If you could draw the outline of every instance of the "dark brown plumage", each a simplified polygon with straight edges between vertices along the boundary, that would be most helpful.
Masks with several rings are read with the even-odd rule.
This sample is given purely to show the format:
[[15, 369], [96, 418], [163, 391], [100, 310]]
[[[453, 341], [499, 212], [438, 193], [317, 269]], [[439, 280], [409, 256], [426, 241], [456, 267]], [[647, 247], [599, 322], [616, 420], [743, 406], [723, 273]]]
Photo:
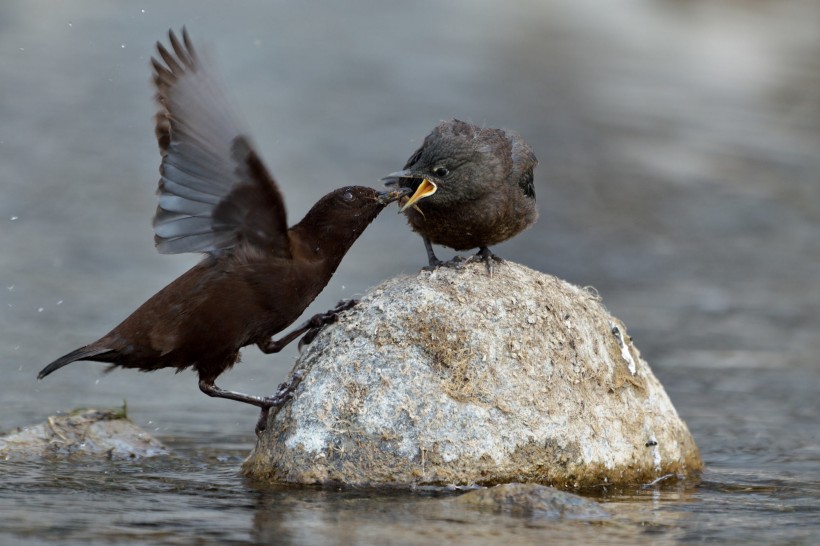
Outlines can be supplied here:
[[434, 254], [432, 243], [447, 246], [459, 251], [479, 247], [477, 256], [484, 260], [491, 272], [491, 260], [499, 260], [487, 247], [511, 238], [533, 224], [537, 218], [533, 173], [537, 160], [532, 149], [519, 134], [511, 130], [482, 128], [456, 119], [440, 123], [425, 139], [421, 147], [409, 158], [402, 171], [393, 173], [384, 179], [388, 186], [411, 188], [414, 192], [402, 208], [412, 229], [422, 236], [427, 250], [429, 267], [436, 267], [443, 264]]
[[162, 157], [158, 192], [160, 201], [154, 218], [155, 241], [161, 253], [200, 252], [207, 254], [202, 261], [156, 294], [104, 337], [55, 361], [39, 372], [39, 379], [74, 361], [87, 360], [106, 362], [118, 367], [150, 371], [162, 368], [193, 368], [199, 373], [199, 387], [208, 395], [234, 399], [267, 409], [278, 400], [220, 390], [213, 382], [237, 361], [240, 348], [253, 343], [266, 353], [276, 352], [303, 332], [322, 323], [320, 316], [278, 343], [270, 338], [294, 322], [327, 284], [348, 249], [383, 208], [400, 194], [383, 195], [367, 187], [343, 187], [321, 198], [300, 222], [288, 230], [284, 204], [279, 189], [229, 110], [221, 85], [195, 51], [184, 28], [181, 42], [172, 31], [169, 35], [173, 54], [158, 42], [157, 49], [162, 61], [152, 59], [158, 101], [161, 107], [156, 117], [156, 131]]

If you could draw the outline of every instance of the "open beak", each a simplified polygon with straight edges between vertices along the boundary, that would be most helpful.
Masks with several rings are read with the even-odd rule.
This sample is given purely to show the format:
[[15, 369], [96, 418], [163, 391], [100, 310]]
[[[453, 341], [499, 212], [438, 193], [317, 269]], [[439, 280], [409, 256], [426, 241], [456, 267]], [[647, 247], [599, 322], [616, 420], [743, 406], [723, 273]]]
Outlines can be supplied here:
[[408, 208], [415, 205], [418, 201], [434, 194], [437, 190], [437, 185], [428, 178], [423, 178], [417, 189], [407, 201], [403, 205], [400, 209], [401, 213]]
[[417, 179], [422, 177], [408, 169], [405, 170], [394, 172], [386, 176], [381, 179], [387, 187], [394, 187], [401, 186], [402, 179], [410, 179], [415, 178]]
[[[419, 213], [423, 214], [416, 204], [419, 201], [434, 194], [438, 190], [437, 182], [432, 178], [427, 175], [408, 169], [407, 169], [390, 174], [382, 179], [386, 186], [392, 188], [399, 188], [403, 189], [409, 186], [404, 185], [413, 180], [410, 190], [414, 193], [406, 200], [404, 195], [399, 202], [400, 206], [400, 213], [411, 207], [415, 208]], [[421, 181], [413, 192], [412, 186], [419, 180]]]

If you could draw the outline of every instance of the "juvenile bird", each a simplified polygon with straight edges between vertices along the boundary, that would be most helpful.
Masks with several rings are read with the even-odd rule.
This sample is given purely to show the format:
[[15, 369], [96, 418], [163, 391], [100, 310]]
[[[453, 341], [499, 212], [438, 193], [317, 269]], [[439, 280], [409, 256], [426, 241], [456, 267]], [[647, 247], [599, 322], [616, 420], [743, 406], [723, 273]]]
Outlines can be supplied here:
[[[446, 264], [436, 257], [431, 244], [448, 246], [458, 251], [479, 248], [476, 258], [483, 259], [492, 274], [492, 260], [501, 261], [489, 248], [516, 235], [533, 224], [537, 218], [533, 171], [537, 163], [533, 150], [518, 133], [510, 130], [485, 128], [457, 120], [441, 122], [424, 140], [423, 144], [407, 161], [403, 170], [391, 174], [383, 179], [388, 187], [411, 188], [414, 192], [401, 208], [413, 230], [422, 236], [427, 252], [430, 269]], [[458, 257], [445, 265], [459, 264], [462, 260]]]
[[268, 409], [283, 402], [290, 384], [281, 386], [277, 396], [266, 398], [224, 390], [214, 384], [218, 376], [237, 362], [240, 348], [254, 343], [265, 353], [275, 353], [304, 332], [334, 319], [335, 313], [351, 306], [347, 303], [326, 314], [318, 315], [279, 342], [271, 338], [296, 320], [329, 281], [346, 252], [381, 210], [401, 193], [382, 194], [370, 188], [353, 186], [338, 189], [320, 199], [299, 223], [288, 229], [281, 192], [232, 114], [219, 81], [193, 48], [187, 31], [183, 28], [181, 41], [172, 31], [168, 34], [173, 53], [157, 42], [158, 59], [151, 59], [160, 110], [156, 117], [156, 132], [161, 153], [159, 203], [153, 221], [156, 245], [161, 253], [201, 252], [206, 254], [198, 264], [157, 293], [105, 336], [52, 362], [38, 374], [39, 379], [72, 362], [86, 360], [110, 363], [114, 367], [151, 371], [168, 367], [180, 370], [191, 367], [199, 374], [199, 388], [206, 394], [248, 403], [263, 408], [256, 431], [264, 429]]

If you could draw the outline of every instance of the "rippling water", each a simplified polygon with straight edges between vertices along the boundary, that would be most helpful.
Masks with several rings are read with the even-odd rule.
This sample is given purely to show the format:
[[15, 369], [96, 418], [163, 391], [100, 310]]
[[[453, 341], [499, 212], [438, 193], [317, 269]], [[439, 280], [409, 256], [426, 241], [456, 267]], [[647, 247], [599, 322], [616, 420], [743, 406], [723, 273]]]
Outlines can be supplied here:
[[[119, 406], [126, 397], [133, 420], [174, 448], [175, 457], [135, 462], [0, 461], [0, 543], [19, 543], [387, 543], [519, 543], [551, 541], [816, 543], [820, 538], [820, 289], [820, 8], [812, 0], [750, 3], [597, 0], [508, 3], [466, 1], [449, 3], [277, 2], [260, 5], [184, 2], [174, 4], [5, 2], [0, 5], [0, 220], [0, 429], [13, 429], [78, 406]], [[158, 256], [151, 243], [157, 169], [148, 61], [154, 42], [181, 24], [210, 46], [266, 162], [282, 186], [293, 223], [319, 195], [346, 183], [378, 184], [379, 177], [399, 167], [438, 120], [452, 117], [519, 130], [542, 160], [535, 176], [541, 217], [534, 229], [495, 249], [499, 255], [599, 290], [611, 312], [622, 318], [692, 431], [708, 465], [700, 483], [602, 493], [601, 499], [617, 515], [607, 523], [560, 522], [463, 512], [445, 503], [452, 491], [394, 492], [259, 488], [238, 476], [238, 466], [253, 444], [254, 409], [200, 395], [192, 373], [101, 373], [96, 363], [77, 363], [40, 383], [36, 371], [57, 356], [97, 338], [195, 261], [195, 256]], [[390, 208], [360, 239], [309, 313], [321, 311], [392, 275], [417, 270], [426, 260], [421, 242]], [[249, 347], [241, 364], [220, 379], [223, 386], [258, 393], [262, 384], [272, 390], [295, 361], [294, 351], [266, 357]]]

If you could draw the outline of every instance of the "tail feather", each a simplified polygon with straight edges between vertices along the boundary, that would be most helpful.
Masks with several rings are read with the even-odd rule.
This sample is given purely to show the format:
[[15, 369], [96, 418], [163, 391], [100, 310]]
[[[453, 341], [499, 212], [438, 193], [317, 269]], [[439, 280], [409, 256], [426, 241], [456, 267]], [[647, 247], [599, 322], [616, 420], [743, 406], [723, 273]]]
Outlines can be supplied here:
[[98, 360], [93, 357], [112, 351], [110, 349], [88, 346], [77, 349], [59, 358], [41, 370], [38, 375], [38, 379], [42, 379], [59, 368], [76, 361], [85, 360]]

